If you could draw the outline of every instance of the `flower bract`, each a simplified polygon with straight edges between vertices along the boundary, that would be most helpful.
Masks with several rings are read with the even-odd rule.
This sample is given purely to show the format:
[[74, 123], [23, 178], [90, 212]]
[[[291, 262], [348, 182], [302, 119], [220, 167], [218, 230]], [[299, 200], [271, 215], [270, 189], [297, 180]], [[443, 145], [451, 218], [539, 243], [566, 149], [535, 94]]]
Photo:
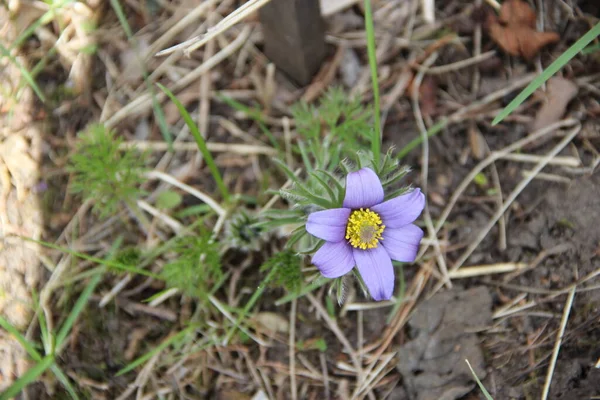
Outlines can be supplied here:
[[382, 184], [374, 171], [368, 168], [347, 174], [345, 197], [341, 208], [330, 209], [314, 212], [309, 215], [305, 229], [314, 236], [325, 241], [324, 245], [313, 255], [312, 262], [326, 278], [338, 278], [348, 273], [356, 266], [373, 299], [379, 301], [388, 299], [393, 295], [395, 277], [392, 261], [414, 262], [424, 232], [413, 223], [421, 213], [425, 204], [425, 197], [418, 188], [406, 194], [384, 201], [384, 192]]

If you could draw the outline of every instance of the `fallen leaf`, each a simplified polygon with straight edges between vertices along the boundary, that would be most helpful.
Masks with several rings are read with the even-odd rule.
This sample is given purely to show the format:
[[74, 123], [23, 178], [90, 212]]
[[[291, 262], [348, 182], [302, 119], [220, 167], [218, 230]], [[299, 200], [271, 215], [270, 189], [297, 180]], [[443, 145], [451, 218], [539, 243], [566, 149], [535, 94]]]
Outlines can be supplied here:
[[479, 160], [483, 159], [485, 155], [485, 140], [483, 136], [475, 124], [472, 124], [468, 131], [469, 136], [469, 140], [472, 156], [473, 154], [474, 159]]
[[259, 312], [253, 319], [269, 331], [275, 333], [289, 333], [289, 323], [287, 319], [276, 313], [270, 312]]
[[527, 3], [520, 0], [509, 0], [504, 2], [499, 13], [499, 22], [506, 25], [524, 25], [534, 29], [536, 25], [536, 17], [535, 13]]
[[516, 56], [521, 56], [527, 60], [531, 59], [544, 47], [549, 44], [557, 42], [560, 38], [558, 34], [553, 32], [538, 32], [536, 29], [536, 17], [535, 13], [527, 3], [521, 0], [508, 0], [503, 3], [498, 17], [494, 14], [489, 14], [486, 22], [488, 34], [506, 53]]
[[404, 343], [398, 351], [400, 361], [396, 366], [403, 378], [403, 384], [411, 399], [423, 400], [427, 399], [452, 400], [463, 398], [475, 387], [472, 376], [464, 360], [468, 359], [479, 378], [485, 378], [487, 374], [480, 342], [475, 333], [477, 329], [490, 323], [492, 316], [492, 297], [488, 289], [480, 286], [466, 290], [459, 288], [437, 294], [419, 305], [408, 323], [413, 334], [412, 339]]
[[578, 86], [570, 80], [557, 76], [550, 78], [547, 84], [546, 100], [538, 112], [531, 128], [532, 132], [545, 127], [561, 119], [564, 114], [569, 103], [578, 93]]

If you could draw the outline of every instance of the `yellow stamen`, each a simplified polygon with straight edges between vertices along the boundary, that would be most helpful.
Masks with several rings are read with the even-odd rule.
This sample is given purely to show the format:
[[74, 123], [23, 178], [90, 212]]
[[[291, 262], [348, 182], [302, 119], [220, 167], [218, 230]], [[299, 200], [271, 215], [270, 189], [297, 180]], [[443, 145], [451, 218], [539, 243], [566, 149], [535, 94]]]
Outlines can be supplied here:
[[385, 228], [379, 215], [367, 208], [365, 211], [362, 207], [361, 209], [352, 212], [348, 220], [345, 237], [354, 248], [359, 248], [364, 250], [369, 249], [376, 248], [380, 240], [384, 240], [381, 235]]

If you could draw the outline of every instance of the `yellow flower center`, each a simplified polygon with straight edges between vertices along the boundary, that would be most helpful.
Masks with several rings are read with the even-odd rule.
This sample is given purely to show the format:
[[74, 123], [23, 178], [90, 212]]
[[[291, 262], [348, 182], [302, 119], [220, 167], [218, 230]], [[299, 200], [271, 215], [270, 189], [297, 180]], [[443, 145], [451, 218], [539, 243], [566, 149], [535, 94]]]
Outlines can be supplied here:
[[352, 212], [348, 220], [345, 237], [354, 248], [359, 248], [364, 250], [369, 249], [376, 248], [380, 240], [384, 240], [381, 235], [385, 228], [379, 215], [367, 208], [365, 211], [362, 207], [361, 209]]

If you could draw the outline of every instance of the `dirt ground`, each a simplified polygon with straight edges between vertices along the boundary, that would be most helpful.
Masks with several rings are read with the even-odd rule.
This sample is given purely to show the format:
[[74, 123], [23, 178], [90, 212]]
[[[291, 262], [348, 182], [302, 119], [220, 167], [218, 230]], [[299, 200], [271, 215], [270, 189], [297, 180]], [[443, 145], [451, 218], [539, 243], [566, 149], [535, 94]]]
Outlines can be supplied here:
[[[488, 14], [496, 13], [486, 1], [436, 0], [434, 24], [424, 23], [418, 1], [373, 1], [384, 119], [383, 147], [401, 149], [422, 134], [414, 112], [417, 104], [427, 128], [446, 116], [452, 121], [428, 141], [427, 151], [419, 145], [402, 160], [413, 169], [406, 182], [426, 189], [432, 227], [446, 220], [416, 264], [403, 266], [404, 297], [401, 305], [371, 303], [351, 284], [345, 306], [338, 307], [324, 286], [293, 303], [275, 304], [286, 292], [279, 288], [268, 288], [253, 310], [252, 332], [267, 345], [248, 339], [209, 348], [188, 347], [161, 354], [126, 374], [117, 376], [118, 371], [180, 330], [199, 309], [191, 299], [175, 295], [155, 307], [145, 302], [165, 286], [143, 276], [133, 276], [106, 306], [99, 303], [124, 279], [123, 275], [107, 274], [79, 319], [58, 363], [77, 386], [82, 398], [291, 399], [484, 399], [463, 359], [467, 358], [494, 399], [540, 399], [546, 383], [551, 382], [547, 399], [600, 399], [600, 178], [596, 171], [600, 158], [600, 52], [577, 56], [544, 91], [537, 92], [500, 125], [492, 126], [491, 120], [542, 68], [547, 66], [600, 19], [600, 7], [595, 0], [531, 1], [539, 31], [557, 32], [560, 37], [527, 60], [524, 54], [510, 55], [507, 35], [498, 41], [489, 34]], [[155, 143], [163, 140], [150, 108], [119, 113], [147, 92], [134, 52], [151, 50], [166, 31], [202, 2], [184, 0], [180, 2], [122, 2], [137, 43], [128, 42], [113, 8], [88, 4], [99, 20], [94, 39], [97, 50], [91, 57], [81, 91], [66, 87], [75, 67], [60, 56], [51, 56], [36, 80], [50, 101], [35, 103], [32, 120], [44, 123], [39, 195], [45, 216], [44, 240], [92, 254], [103, 254], [119, 235], [129, 246], [155, 247], [162, 238], [145, 234], [132, 217], [101, 221], [67, 189], [71, 178], [64, 168], [78, 132], [89, 123], [103, 119], [128, 141]], [[256, 14], [187, 58], [174, 59], [174, 68], [156, 78], [168, 86], [174, 84], [249, 31], [244, 43], [176, 93], [208, 135], [208, 142], [265, 144], [258, 124], [217, 99], [220, 90], [250, 106], [263, 109], [268, 127], [283, 141], [290, 106], [301, 97], [315, 103], [326, 87], [340, 86], [367, 104], [372, 102], [366, 51], [362, 2], [325, 16], [329, 51], [320, 72], [308, 86], [298, 87], [281, 73], [269, 74]], [[272, 234], [256, 252], [227, 252], [222, 263], [234, 278], [214, 295], [221, 303], [238, 306], [246, 303], [264, 276], [259, 265], [283, 247], [282, 234]], [[265, 186], [276, 189], [285, 183], [268, 156], [225, 151], [214, 155], [231, 191], [265, 200]], [[206, 166], [195, 162], [197, 149], [168, 154], [163, 150], [152, 150], [152, 163], [187, 184], [208, 193], [217, 193]], [[177, 44], [206, 29], [237, 8], [238, 2], [214, 2], [207, 13], [166, 42], [161, 47]], [[528, 175], [571, 131], [577, 133], [535, 178], [524, 186], [498, 222], [487, 228], [500, 206]], [[60, 320], [82, 287], [76, 283], [53, 292], [50, 297], [55, 320]], [[21, 398], [68, 398], [67, 392], [48, 374]], [[462, 183], [484, 160], [553, 123], [555, 128], [490, 163], [463, 187]], [[22, 46], [31, 66], [41, 59], [46, 43], [39, 30]], [[444, 275], [483, 266], [486, 272], [468, 276], [452, 275], [452, 288], [444, 284]], [[183, 127], [177, 110], [164, 101], [166, 120], [174, 126]], [[229, 322], [221, 314], [208, 312], [207, 319], [224, 328]], [[417, 90], [419, 99], [410, 98], [413, 86], [422, 69], [429, 69]], [[45, 255], [57, 265], [66, 260], [60, 252], [48, 250]], [[32, 264], [47, 283], [55, 272]], [[493, 51], [484, 59], [463, 67], [459, 62]], [[69, 259], [77, 273], [86, 270], [91, 264]], [[560, 348], [551, 380], [547, 376], [557, 344]], [[151, 57], [145, 65], [151, 73], [163, 62]], [[200, 203], [184, 194], [182, 208]], [[566, 81], [572, 95], [555, 88]], [[290, 334], [295, 342], [295, 357], [290, 358]], [[61, 24], [49, 24], [47, 30], [58, 33]], [[148, 183], [148, 193], [157, 192], [159, 184]], [[421, 217], [421, 226], [431, 232]]]

